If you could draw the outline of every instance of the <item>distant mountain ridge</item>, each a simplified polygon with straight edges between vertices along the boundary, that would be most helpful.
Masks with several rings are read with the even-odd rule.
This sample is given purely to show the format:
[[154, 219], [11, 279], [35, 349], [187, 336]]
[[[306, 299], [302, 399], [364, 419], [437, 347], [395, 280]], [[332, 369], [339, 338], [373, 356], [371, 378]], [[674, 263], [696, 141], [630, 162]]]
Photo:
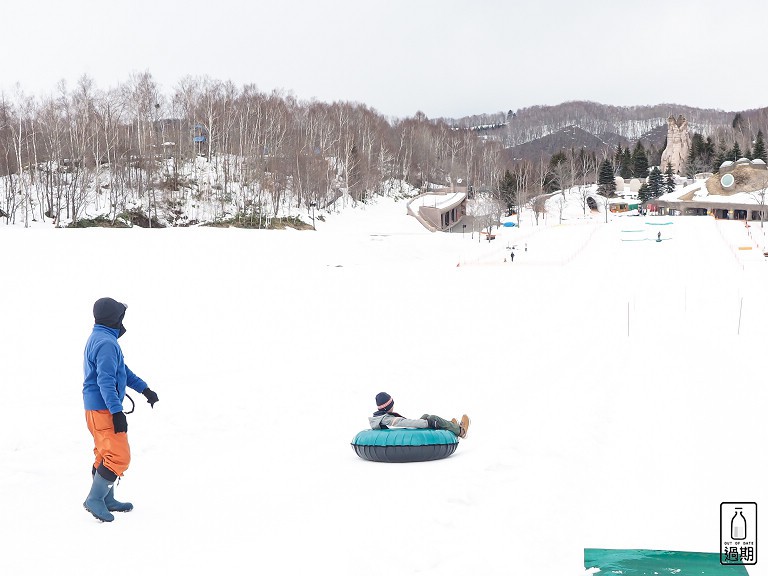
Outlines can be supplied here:
[[[571, 101], [552, 106], [533, 106], [503, 113], [476, 115], [448, 121], [455, 126], [477, 129], [487, 137], [502, 141], [512, 157], [529, 159], [545, 155], [551, 155], [563, 149], [586, 147], [591, 150], [599, 150], [608, 147], [634, 145], [638, 140], [654, 148], [662, 147], [667, 134], [667, 117], [683, 115], [688, 121], [691, 134], [698, 132], [715, 140], [722, 137], [729, 141], [741, 140], [748, 146], [759, 128], [768, 133], [768, 107], [740, 112], [731, 112], [672, 104], [621, 107], [586, 101]], [[741, 120], [736, 127], [737, 114]]]

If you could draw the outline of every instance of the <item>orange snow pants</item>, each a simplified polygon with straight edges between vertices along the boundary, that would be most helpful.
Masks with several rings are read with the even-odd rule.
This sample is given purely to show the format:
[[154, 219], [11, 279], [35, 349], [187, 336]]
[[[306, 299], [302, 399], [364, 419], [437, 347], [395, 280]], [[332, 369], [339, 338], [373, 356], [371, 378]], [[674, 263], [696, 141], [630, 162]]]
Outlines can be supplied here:
[[130, 449], [126, 433], [115, 433], [112, 416], [108, 410], [86, 410], [86, 421], [89, 429], [94, 439], [94, 453], [95, 457], [94, 468], [98, 468], [101, 463], [119, 477], [123, 475], [130, 463]]

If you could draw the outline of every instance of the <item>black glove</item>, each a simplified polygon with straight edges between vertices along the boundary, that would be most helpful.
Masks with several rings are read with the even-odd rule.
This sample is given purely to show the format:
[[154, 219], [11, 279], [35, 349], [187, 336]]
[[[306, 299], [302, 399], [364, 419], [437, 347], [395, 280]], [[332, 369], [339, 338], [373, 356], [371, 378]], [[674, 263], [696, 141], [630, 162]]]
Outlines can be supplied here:
[[147, 387], [142, 393], [147, 399], [147, 401], [153, 409], [154, 403], [159, 401], [158, 395], [153, 391]]
[[127, 422], [126, 415], [122, 412], [118, 412], [113, 414], [112, 413], [113, 423], [115, 433], [127, 433]]
[[437, 423], [436, 419], [429, 418], [427, 419], [428, 427], [428, 428], [433, 429], [437, 429]]

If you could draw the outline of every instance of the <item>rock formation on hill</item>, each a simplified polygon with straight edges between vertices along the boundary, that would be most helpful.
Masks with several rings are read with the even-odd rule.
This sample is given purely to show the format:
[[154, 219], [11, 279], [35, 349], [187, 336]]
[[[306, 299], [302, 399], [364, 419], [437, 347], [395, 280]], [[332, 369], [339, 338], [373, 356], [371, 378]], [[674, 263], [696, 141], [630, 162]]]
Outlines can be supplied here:
[[686, 118], [681, 115], [676, 119], [672, 115], [667, 119], [668, 126], [667, 145], [661, 157], [661, 167], [662, 171], [666, 170], [667, 163], [671, 164], [673, 170], [676, 174], [680, 174], [684, 169], [689, 152], [691, 143], [691, 137], [688, 130], [688, 124]]

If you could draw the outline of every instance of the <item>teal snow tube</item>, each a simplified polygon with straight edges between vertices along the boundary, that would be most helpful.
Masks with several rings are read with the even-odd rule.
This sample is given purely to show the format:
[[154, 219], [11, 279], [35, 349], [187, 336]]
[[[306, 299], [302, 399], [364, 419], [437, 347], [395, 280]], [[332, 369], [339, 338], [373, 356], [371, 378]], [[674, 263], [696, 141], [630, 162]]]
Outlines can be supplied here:
[[356, 435], [351, 444], [354, 450], [359, 457], [370, 461], [396, 463], [426, 461], [445, 458], [454, 453], [458, 445], [458, 438], [451, 432], [446, 430], [401, 428], [403, 429], [366, 430], [360, 432]]

